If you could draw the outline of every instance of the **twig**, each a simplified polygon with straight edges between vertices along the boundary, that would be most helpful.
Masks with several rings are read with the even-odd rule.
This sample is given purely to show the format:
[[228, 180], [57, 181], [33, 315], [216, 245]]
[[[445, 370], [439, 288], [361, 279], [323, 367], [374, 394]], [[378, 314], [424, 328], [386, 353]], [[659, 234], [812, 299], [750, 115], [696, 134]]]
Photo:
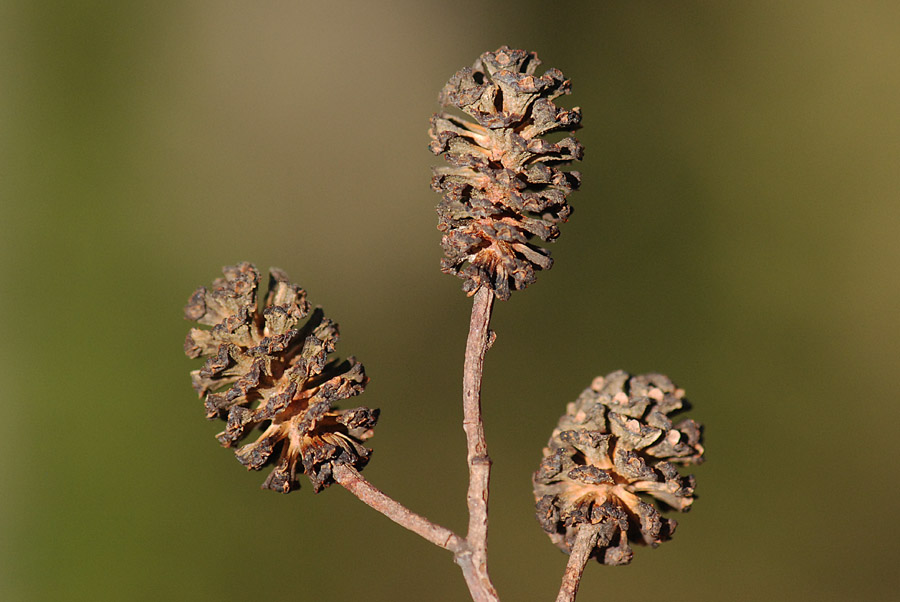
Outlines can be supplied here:
[[596, 545], [599, 534], [599, 525], [582, 525], [578, 530], [563, 577], [558, 596], [555, 602], [574, 602], [583, 572], [591, 552]]
[[335, 480], [364, 503], [401, 526], [419, 535], [431, 543], [454, 553], [454, 559], [461, 569], [466, 583], [475, 602], [497, 602], [496, 593], [486, 588], [476, 569], [473, 553], [467, 541], [446, 528], [438, 525], [424, 517], [413, 512], [375, 487], [353, 467], [348, 465], [336, 465], [333, 473]]
[[468, 547], [465, 540], [446, 528], [435, 524], [426, 518], [413, 512], [378, 489], [367, 480], [353, 467], [348, 465], [336, 465], [333, 472], [335, 480], [351, 493], [368, 505], [398, 524], [440, 547], [455, 553], [464, 552]]
[[362, 501], [395, 522], [438, 546], [454, 553], [455, 560], [461, 568], [474, 602], [499, 602], [499, 597], [489, 577], [487, 563], [488, 499], [491, 460], [488, 455], [484, 432], [480, 399], [484, 357], [489, 345], [489, 328], [494, 292], [482, 287], [475, 293], [465, 356], [463, 383], [463, 426], [467, 440], [467, 460], [470, 475], [467, 497], [469, 516], [468, 532], [465, 539], [411, 511], [373, 486], [353, 466], [339, 465], [334, 468], [334, 479]]
[[467, 494], [469, 521], [466, 539], [471, 549], [475, 570], [487, 600], [500, 600], [490, 580], [487, 564], [488, 506], [491, 461], [487, 451], [481, 409], [481, 391], [484, 357], [489, 345], [489, 327], [494, 294], [489, 288], [482, 287], [475, 293], [465, 356], [463, 382], [463, 426], [467, 440], [467, 461], [469, 469], [469, 484]]

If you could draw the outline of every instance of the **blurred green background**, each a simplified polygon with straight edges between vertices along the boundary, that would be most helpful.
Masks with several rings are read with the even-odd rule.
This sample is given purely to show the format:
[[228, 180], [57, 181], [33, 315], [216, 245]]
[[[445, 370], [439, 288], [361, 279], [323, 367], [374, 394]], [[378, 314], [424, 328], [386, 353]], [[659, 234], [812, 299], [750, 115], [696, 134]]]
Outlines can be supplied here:
[[336, 487], [314, 496], [308, 486], [286, 497], [257, 489], [265, 475], [245, 472], [229, 452], [219, 448], [189, 382], [181, 307], [195, 287], [216, 278], [222, 265], [244, 260], [285, 269], [342, 327], [341, 355], [358, 355], [372, 379], [362, 402], [383, 409], [367, 477], [410, 507], [458, 531], [465, 530], [465, 465], [459, 393], [469, 303], [456, 279], [438, 273], [439, 251], [426, 131], [441, 86], [458, 69], [503, 44], [531, 49], [574, 81], [574, 94], [562, 102], [584, 108], [584, 187], [571, 198], [576, 211], [553, 250], [557, 266], [495, 310], [496, 345], [487, 357], [484, 401], [493, 472], [491, 570], [504, 601], [552, 600], [566, 561], [533, 520], [530, 476], [559, 413], [596, 376], [616, 369], [664, 371], [686, 390], [707, 433], [708, 463], [696, 469], [699, 498], [670, 543], [638, 553], [628, 568], [588, 567], [579, 600], [894, 600], [900, 587], [897, 462], [900, 230], [900, 5], [896, 2], [421, 2], [50, 2], [10, 0], [0, 3], [0, 255], [3, 259], [0, 447], [0, 600], [466, 600], [467, 592], [450, 555], [401, 530]]

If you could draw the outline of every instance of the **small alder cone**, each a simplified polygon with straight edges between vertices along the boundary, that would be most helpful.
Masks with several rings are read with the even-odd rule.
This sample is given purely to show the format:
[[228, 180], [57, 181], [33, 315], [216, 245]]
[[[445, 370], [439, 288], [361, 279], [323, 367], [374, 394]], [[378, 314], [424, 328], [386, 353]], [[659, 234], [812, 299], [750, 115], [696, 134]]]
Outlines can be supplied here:
[[[379, 411], [363, 407], [347, 410], [334, 409], [334, 403], [361, 393], [367, 382], [363, 367], [352, 357], [343, 362], [327, 360], [338, 339], [338, 326], [324, 316], [320, 307], [311, 312], [304, 289], [290, 282], [282, 270], [271, 269], [267, 296], [261, 314], [257, 306], [258, 271], [249, 262], [223, 268], [224, 278], [215, 279], [211, 288], [199, 287], [184, 309], [185, 318], [213, 328], [192, 328], [185, 341], [185, 352], [190, 358], [208, 357], [203, 367], [191, 373], [193, 385], [205, 404], [208, 419], [224, 418], [227, 428], [216, 437], [224, 447], [235, 447], [236, 458], [249, 469], [258, 470], [269, 464], [274, 466], [262, 488], [286, 493], [299, 487], [296, 477], [298, 468], [308, 476], [316, 492], [333, 483], [332, 470], [337, 463], [363, 468], [372, 452], [361, 444], [372, 435]], [[239, 446], [239, 442], [257, 427], [263, 432], [253, 441]]]
[[532, 242], [534, 238], [551, 242], [559, 236], [558, 223], [567, 220], [572, 210], [566, 202], [567, 195], [581, 184], [579, 172], [559, 170], [560, 166], [582, 158], [583, 148], [573, 136], [554, 143], [541, 137], [553, 131], [572, 131], [578, 128], [582, 117], [579, 107], [568, 110], [555, 106], [552, 100], [570, 92], [570, 83], [558, 69], [550, 69], [540, 76], [533, 75], [540, 62], [535, 53], [502, 47], [495, 52], [484, 53], [472, 66], [455, 73], [438, 97], [443, 106], [458, 108], [476, 121], [441, 112], [431, 117], [431, 152], [444, 155], [451, 166], [435, 168], [431, 187], [444, 196], [437, 208], [443, 250], [442, 271], [465, 279], [464, 289], [470, 296], [482, 286], [490, 288], [498, 299], [508, 299], [512, 290], [521, 290], [535, 280], [535, 271], [552, 267], [550, 253]]
[[[655, 547], [672, 536], [677, 522], [660, 516], [660, 509], [689, 510], [694, 498], [695, 477], [679, 475], [676, 464], [698, 464], [702, 462], [701, 425], [688, 418], [674, 425], [669, 416], [687, 408], [683, 390], [677, 389], [668, 377], [657, 373], [632, 376], [621, 370], [596, 379], [567, 409], [553, 432], [541, 463], [533, 477], [537, 519], [554, 543], [568, 553], [572, 548], [579, 529], [586, 525], [599, 525], [599, 538], [591, 555], [606, 565], [627, 565], [633, 557], [629, 542]], [[659, 508], [644, 500], [655, 501]]]

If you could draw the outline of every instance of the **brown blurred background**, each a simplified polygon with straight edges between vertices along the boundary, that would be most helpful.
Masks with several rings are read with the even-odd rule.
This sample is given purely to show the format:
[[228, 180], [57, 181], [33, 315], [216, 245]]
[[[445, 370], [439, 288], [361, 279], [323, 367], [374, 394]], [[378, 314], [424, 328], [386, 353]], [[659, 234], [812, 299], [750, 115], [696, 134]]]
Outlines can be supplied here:
[[584, 108], [584, 187], [571, 199], [576, 211], [553, 250], [557, 266], [495, 310], [496, 344], [488, 356], [484, 398], [488, 439], [494, 460], [491, 570], [504, 601], [553, 600], [565, 562], [533, 519], [530, 478], [557, 417], [594, 376], [618, 369], [665, 372], [689, 392], [695, 418], [706, 424], [708, 463], [696, 469], [699, 498], [672, 540], [656, 550], [640, 549], [628, 568], [588, 567], [579, 600], [894, 600], [899, 586], [897, 459], [900, 236], [900, 5], [896, 2], [419, 2], [128, 2], [7, 0], [0, 5], [0, 256], [3, 262], [0, 362], [0, 600], [466, 600], [466, 589], [449, 555], [395, 526], [336, 487], [314, 496], [308, 486], [286, 497], [257, 489], [265, 475], [245, 472], [230, 452], [219, 448], [189, 383], [181, 307], [195, 287], [216, 278], [222, 265], [243, 260], [284, 268], [342, 326], [341, 354], [359, 356], [373, 380], [362, 401], [383, 409], [367, 477], [414, 509], [461, 532], [465, 525], [465, 465], [460, 403], [462, 355], [470, 306], [456, 279], [438, 273], [439, 246], [426, 131], [441, 86], [458, 69], [503, 44], [531, 49], [574, 81], [574, 94], [563, 102]]

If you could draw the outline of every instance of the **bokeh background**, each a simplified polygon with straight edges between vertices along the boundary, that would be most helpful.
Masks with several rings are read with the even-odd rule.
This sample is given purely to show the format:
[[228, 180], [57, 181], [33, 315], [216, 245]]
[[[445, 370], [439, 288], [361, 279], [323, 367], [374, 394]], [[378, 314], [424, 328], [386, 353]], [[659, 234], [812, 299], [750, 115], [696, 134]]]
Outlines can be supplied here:
[[707, 433], [708, 462], [697, 468], [699, 498], [670, 543], [638, 553], [628, 568], [588, 567], [579, 600], [894, 600], [898, 590], [898, 374], [900, 305], [900, 4], [893, 2], [421, 2], [55, 2], [8, 0], [0, 3], [0, 329], [0, 600], [466, 600], [464, 583], [448, 554], [396, 527], [337, 487], [314, 496], [308, 486], [288, 497], [258, 490], [264, 475], [246, 472], [213, 438], [220, 425], [207, 422], [189, 383], [181, 307], [196, 286], [212, 281], [223, 265], [245, 260], [284, 268], [343, 328], [339, 353], [359, 356], [372, 379], [362, 402], [383, 409], [367, 477], [410, 507], [460, 532], [465, 528], [465, 465], [460, 403], [462, 355], [470, 306], [456, 279], [438, 273], [439, 251], [426, 131], [439, 89], [456, 70], [503, 44], [532, 49], [575, 82], [568, 105], [584, 108], [584, 187], [571, 199], [576, 211], [553, 250], [557, 266], [495, 310], [496, 344], [488, 356], [484, 398], [493, 474], [490, 568], [504, 600], [552, 600], [565, 563], [533, 519], [530, 478], [557, 417], [594, 376], [618, 369], [666, 372], [686, 390]]

